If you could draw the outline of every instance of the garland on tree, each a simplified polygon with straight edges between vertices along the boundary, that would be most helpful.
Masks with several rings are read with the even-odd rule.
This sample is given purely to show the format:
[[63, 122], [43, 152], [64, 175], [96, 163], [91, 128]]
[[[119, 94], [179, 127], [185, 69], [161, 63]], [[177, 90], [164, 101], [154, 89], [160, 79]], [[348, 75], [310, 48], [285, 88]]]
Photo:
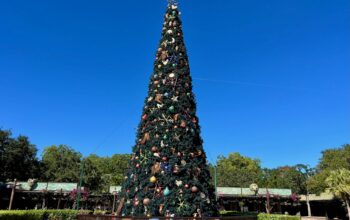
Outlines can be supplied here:
[[214, 188], [209, 183], [211, 179], [200, 135], [200, 128], [196, 114], [196, 105], [194, 95], [192, 91], [192, 83], [186, 50], [184, 43], [181, 22], [176, 2], [169, 1], [163, 24], [162, 36], [154, 64], [154, 72], [150, 80], [148, 96], [145, 101], [142, 117], [138, 128], [136, 144], [133, 148], [133, 152], [120, 194], [121, 202], [118, 208], [123, 216], [217, 216]]

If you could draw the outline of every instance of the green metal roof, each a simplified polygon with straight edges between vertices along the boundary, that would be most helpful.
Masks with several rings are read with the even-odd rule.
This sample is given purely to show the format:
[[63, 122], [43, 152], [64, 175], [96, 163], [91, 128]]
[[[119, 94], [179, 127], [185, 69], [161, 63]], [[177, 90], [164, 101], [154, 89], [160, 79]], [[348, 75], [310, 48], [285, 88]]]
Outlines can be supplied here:
[[[247, 196], [253, 196], [256, 194], [248, 188], [232, 187], [218, 187], [217, 190], [218, 195], [235, 196], [240, 196], [238, 195]], [[269, 189], [263, 188], [259, 188], [258, 191], [257, 195], [266, 195], [268, 190], [270, 195], [289, 196], [293, 193], [292, 192], [291, 189], [283, 189], [267, 188]]]
[[[256, 194], [248, 188], [230, 187], [218, 187], [217, 190], [218, 195], [227, 196], [253, 196]], [[284, 196], [286, 197], [291, 195], [292, 193], [291, 189], [277, 189], [271, 188], [265, 189], [267, 188], [262, 188], [258, 190], [258, 195], [266, 195], [267, 191], [267, 189], [270, 195], [275, 195]], [[121, 188], [121, 186], [110, 186], [110, 193], [120, 192]]]
[[16, 189], [26, 191], [45, 191], [43, 190], [50, 191], [55, 191], [59, 192], [62, 189], [63, 192], [69, 192], [77, 188], [77, 183], [66, 183], [48, 182], [38, 182], [34, 184], [32, 188], [29, 186], [28, 182], [17, 182], [18, 186], [17, 185]]

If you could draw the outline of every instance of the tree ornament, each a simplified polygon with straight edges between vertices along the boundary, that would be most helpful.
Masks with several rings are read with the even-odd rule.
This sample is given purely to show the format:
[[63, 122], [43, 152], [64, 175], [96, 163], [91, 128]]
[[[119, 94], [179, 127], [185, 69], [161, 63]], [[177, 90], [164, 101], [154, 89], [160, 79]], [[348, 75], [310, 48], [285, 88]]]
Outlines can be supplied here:
[[[169, 163], [165, 162], [161, 163], [161, 167], [164, 172], [166, 173], [170, 173], [172, 171], [172, 167]], [[164, 159], [168, 160], [166, 159], [168, 158], [164, 158], [163, 159], [164, 162]]]
[[134, 201], [134, 206], [138, 206], [139, 205], [139, 201], [138, 198], [135, 198]]
[[141, 140], [141, 144], [145, 144], [150, 138], [150, 136], [148, 132], [147, 131], [144, 135], [143, 139]]
[[158, 179], [154, 176], [153, 175], [150, 179], [151, 184], [152, 183], [155, 183], [157, 180]]
[[170, 99], [174, 102], [177, 102], [178, 100], [178, 96], [174, 96]]
[[165, 140], [169, 137], [165, 134], [164, 136], [163, 136], [164, 141]]
[[179, 173], [180, 171], [180, 169], [178, 165], [175, 165], [174, 168], [173, 173]]
[[174, 108], [175, 110], [174, 106], [170, 106], [169, 109], [170, 112], [174, 112]]
[[170, 73], [169, 76], [169, 78], [174, 78], [175, 76], [175, 74], [174, 73]]
[[168, 64], [169, 62], [168, 58], [167, 60], [162, 61], [162, 62], [164, 66]]
[[194, 193], [198, 192], [198, 188], [196, 186], [192, 186], [191, 189], [192, 192]]
[[178, 187], [182, 185], [184, 183], [180, 180], [176, 180], [175, 183]]
[[161, 169], [160, 164], [161, 163], [157, 162], [151, 167], [151, 172], [153, 175], [160, 172]]
[[164, 204], [160, 204], [159, 209], [158, 211], [160, 211], [158, 212], [162, 214], [163, 212]]
[[136, 166], [136, 168], [140, 168], [140, 164], [138, 163], [134, 166]]
[[164, 196], [168, 196], [170, 193], [170, 191], [168, 187], [167, 186], [163, 192]]
[[167, 161], [169, 159], [165, 156], [163, 156], [162, 159], [163, 161]]
[[150, 200], [149, 198], [144, 198], [143, 203], [143, 204], [147, 206], [148, 204], [149, 206]]
[[158, 150], [159, 149], [155, 146], [154, 145], [151, 149], [152, 152], [157, 152]]
[[182, 120], [180, 125], [182, 128], [186, 128], [186, 122], [183, 120]]
[[161, 98], [162, 100], [162, 95], [160, 94], [156, 94], [156, 96], [155, 101], [159, 103], [162, 103]]
[[143, 121], [144, 120], [147, 118], [147, 114], [144, 114], [142, 117]]
[[189, 185], [187, 184], [183, 185], [186, 187], [184, 188], [189, 188]]

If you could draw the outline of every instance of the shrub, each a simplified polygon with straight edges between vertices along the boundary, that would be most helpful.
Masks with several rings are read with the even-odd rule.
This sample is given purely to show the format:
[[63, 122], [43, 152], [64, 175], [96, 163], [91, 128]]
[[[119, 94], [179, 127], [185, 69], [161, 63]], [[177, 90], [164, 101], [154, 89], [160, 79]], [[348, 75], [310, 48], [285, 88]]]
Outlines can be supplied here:
[[300, 220], [300, 216], [283, 215], [281, 214], [269, 214], [262, 213], [258, 214], [258, 220]]
[[0, 210], [0, 220], [76, 220], [79, 213], [88, 213], [88, 211], [66, 210]]
[[258, 214], [255, 212], [247, 212], [231, 211], [224, 210], [220, 211], [220, 216], [224, 217], [227, 216], [255, 216]]

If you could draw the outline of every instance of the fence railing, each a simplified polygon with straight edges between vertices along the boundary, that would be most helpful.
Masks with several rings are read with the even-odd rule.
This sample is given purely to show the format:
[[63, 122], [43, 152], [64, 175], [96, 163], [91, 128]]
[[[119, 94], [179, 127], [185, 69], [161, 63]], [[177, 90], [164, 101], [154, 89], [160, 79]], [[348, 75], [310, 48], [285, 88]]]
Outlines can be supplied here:
[[217, 217], [203, 217], [199, 218], [191, 217], [125, 217], [110, 215], [78, 215], [78, 220], [257, 220], [257, 216], [237, 216]]

